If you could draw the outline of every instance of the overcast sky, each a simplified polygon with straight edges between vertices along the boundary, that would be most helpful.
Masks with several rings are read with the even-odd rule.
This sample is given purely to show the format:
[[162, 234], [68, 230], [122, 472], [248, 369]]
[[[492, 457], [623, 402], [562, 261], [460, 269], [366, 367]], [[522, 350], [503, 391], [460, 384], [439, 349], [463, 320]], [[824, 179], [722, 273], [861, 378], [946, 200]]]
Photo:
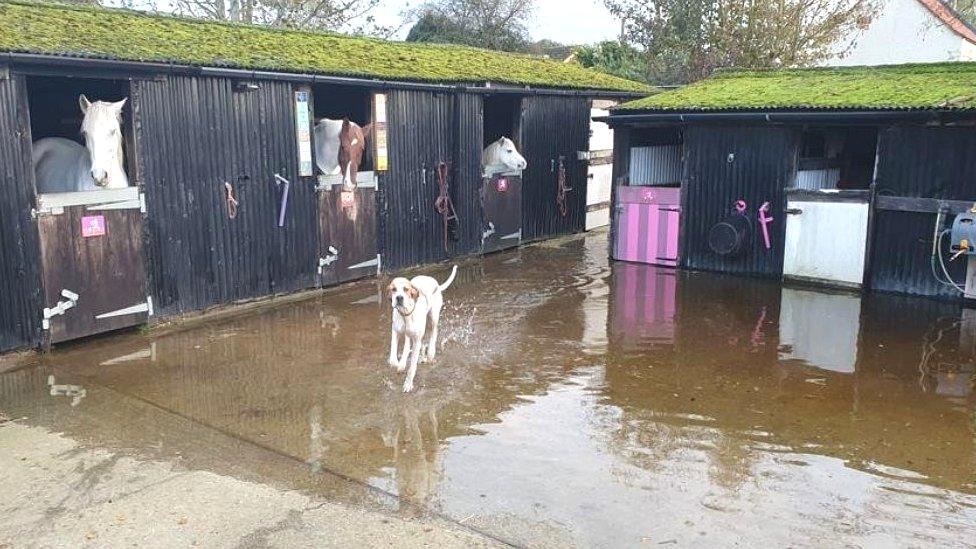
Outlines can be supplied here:
[[[615, 20], [600, 0], [536, 0], [536, 12], [530, 28], [531, 35], [536, 40], [545, 38], [568, 44], [576, 44], [591, 43], [614, 38], [619, 34], [619, 21]], [[418, 0], [384, 0], [383, 8], [378, 10], [377, 17], [382, 24], [394, 24], [400, 21], [399, 15], [405, 8], [418, 5]], [[404, 29], [396, 38], [404, 38], [407, 29]]]

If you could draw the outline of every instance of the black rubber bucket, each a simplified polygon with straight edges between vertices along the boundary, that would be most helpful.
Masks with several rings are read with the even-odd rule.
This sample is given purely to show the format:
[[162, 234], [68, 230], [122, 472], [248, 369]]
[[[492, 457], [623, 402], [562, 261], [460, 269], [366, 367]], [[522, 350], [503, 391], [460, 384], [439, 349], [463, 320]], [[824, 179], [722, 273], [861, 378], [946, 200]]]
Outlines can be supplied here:
[[739, 255], [747, 249], [751, 240], [753, 228], [751, 222], [743, 215], [735, 214], [712, 226], [708, 234], [708, 246], [715, 253], [721, 256], [732, 257]]

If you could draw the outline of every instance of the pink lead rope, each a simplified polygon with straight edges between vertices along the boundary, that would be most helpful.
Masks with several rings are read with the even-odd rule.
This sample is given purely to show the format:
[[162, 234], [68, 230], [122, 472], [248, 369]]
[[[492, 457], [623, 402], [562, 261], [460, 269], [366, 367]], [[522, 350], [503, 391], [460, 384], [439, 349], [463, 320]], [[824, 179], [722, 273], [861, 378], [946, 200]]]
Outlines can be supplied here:
[[761, 225], [766, 249], [771, 249], [771, 244], [768, 226], [774, 219], [772, 216], [767, 216], [770, 206], [769, 202], [764, 202], [758, 210], [758, 220]]

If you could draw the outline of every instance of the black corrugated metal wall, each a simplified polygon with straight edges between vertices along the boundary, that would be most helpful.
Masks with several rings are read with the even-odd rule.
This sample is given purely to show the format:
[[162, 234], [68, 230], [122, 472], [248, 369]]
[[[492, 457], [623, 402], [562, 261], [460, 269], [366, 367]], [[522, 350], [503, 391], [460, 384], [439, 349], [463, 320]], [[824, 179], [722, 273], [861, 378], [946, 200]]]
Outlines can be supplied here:
[[38, 270], [39, 247], [36, 228], [30, 213], [33, 203], [33, 175], [30, 158], [31, 142], [29, 115], [27, 110], [25, 81], [23, 75], [12, 74], [7, 78], [0, 78], [0, 351], [36, 346], [40, 341], [40, 281]]
[[[434, 203], [439, 193], [436, 171], [439, 162], [451, 162], [455, 153], [455, 144], [458, 134], [455, 116], [456, 103], [454, 95], [424, 91], [395, 90], [389, 92], [387, 105], [389, 125], [389, 170], [382, 175], [380, 182], [380, 247], [384, 270], [394, 270], [421, 264], [439, 262], [455, 254], [459, 244], [451, 238], [448, 243], [448, 252], [444, 250], [442, 217], [435, 211]], [[457, 207], [459, 195], [457, 181], [453, 181], [452, 197]]]
[[[531, 96], [523, 99], [522, 138], [522, 153], [528, 164], [523, 176], [523, 240], [532, 240], [581, 231], [585, 228], [586, 193], [587, 187], [585, 163], [578, 159], [577, 152], [588, 150], [589, 130], [589, 100], [581, 97]], [[556, 203], [558, 162], [562, 155], [566, 169], [566, 184], [573, 189], [567, 195], [567, 216], [562, 216]]]
[[483, 137], [483, 99], [481, 95], [462, 93], [458, 95], [458, 137], [456, 145], [456, 192], [454, 200], [459, 220], [459, 238], [457, 246], [457, 254], [468, 254], [480, 251], [483, 219], [481, 188]]
[[[316, 199], [312, 183], [298, 181], [293, 109], [290, 83], [261, 81], [256, 90], [237, 91], [229, 78], [172, 77], [135, 82], [132, 93], [137, 104], [137, 135], [142, 181], [148, 202], [148, 257], [152, 293], [158, 314], [177, 314], [225, 303], [313, 286], [317, 240]], [[285, 228], [276, 227], [280, 194], [273, 181], [276, 172], [292, 181]], [[239, 203], [237, 219], [229, 219], [224, 182], [232, 184]]]
[[[879, 195], [976, 201], [976, 128], [930, 128], [906, 126], [885, 129], [879, 135], [879, 156], [876, 171], [876, 188]], [[929, 296], [959, 297], [959, 292], [938, 282], [932, 273], [931, 252], [935, 214], [881, 210], [875, 212], [870, 269], [870, 288], [877, 290]], [[965, 281], [966, 261], [948, 263], [950, 273], [957, 282]], [[948, 248], [948, 235], [941, 252], [944, 258]], [[951, 226], [951, 217], [944, 226]]]
[[[795, 176], [797, 133], [787, 128], [756, 127], [693, 126], [685, 131], [685, 162], [682, 198], [681, 244], [682, 266], [694, 269], [772, 277], [782, 274], [785, 225], [784, 207], [785, 199], [784, 190]], [[734, 202], [741, 199], [748, 204], [748, 216], [754, 227], [749, 248], [738, 257], [730, 258], [717, 255], [709, 249], [707, 237], [711, 227], [732, 213]], [[774, 219], [770, 228], [772, 248], [766, 251], [756, 219], [758, 206], [767, 201], [771, 204], [770, 214]]]

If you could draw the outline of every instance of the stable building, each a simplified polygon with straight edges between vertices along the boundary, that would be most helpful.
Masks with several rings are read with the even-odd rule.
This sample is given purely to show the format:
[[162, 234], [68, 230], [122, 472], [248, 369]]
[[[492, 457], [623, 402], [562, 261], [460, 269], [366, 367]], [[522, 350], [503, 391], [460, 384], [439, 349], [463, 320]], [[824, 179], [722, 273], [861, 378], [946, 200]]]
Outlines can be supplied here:
[[785, 278], [803, 282], [961, 300], [975, 276], [973, 238], [967, 232], [976, 196], [976, 63], [945, 63], [886, 66], [724, 72], [689, 86], [620, 105], [605, 119], [615, 130], [612, 255], [615, 259], [769, 278]]
[[[468, 254], [486, 253], [525, 242], [585, 230], [589, 121], [592, 103], [632, 99], [648, 92], [643, 85], [582, 68], [541, 59], [455, 46], [396, 43], [380, 40], [184, 19], [113, 9], [0, 0], [0, 196], [0, 351], [55, 343], [218, 306], [328, 285]], [[129, 182], [120, 188], [38, 193], [32, 161], [35, 143], [48, 137], [84, 144], [80, 131], [86, 102], [118, 106], [119, 166]], [[344, 187], [342, 177], [318, 170], [315, 124], [321, 118], [342, 119], [370, 129], [354, 190]], [[524, 172], [482, 177], [482, 149], [499, 136], [509, 136], [528, 163]], [[518, 205], [516, 216], [499, 203]]]

